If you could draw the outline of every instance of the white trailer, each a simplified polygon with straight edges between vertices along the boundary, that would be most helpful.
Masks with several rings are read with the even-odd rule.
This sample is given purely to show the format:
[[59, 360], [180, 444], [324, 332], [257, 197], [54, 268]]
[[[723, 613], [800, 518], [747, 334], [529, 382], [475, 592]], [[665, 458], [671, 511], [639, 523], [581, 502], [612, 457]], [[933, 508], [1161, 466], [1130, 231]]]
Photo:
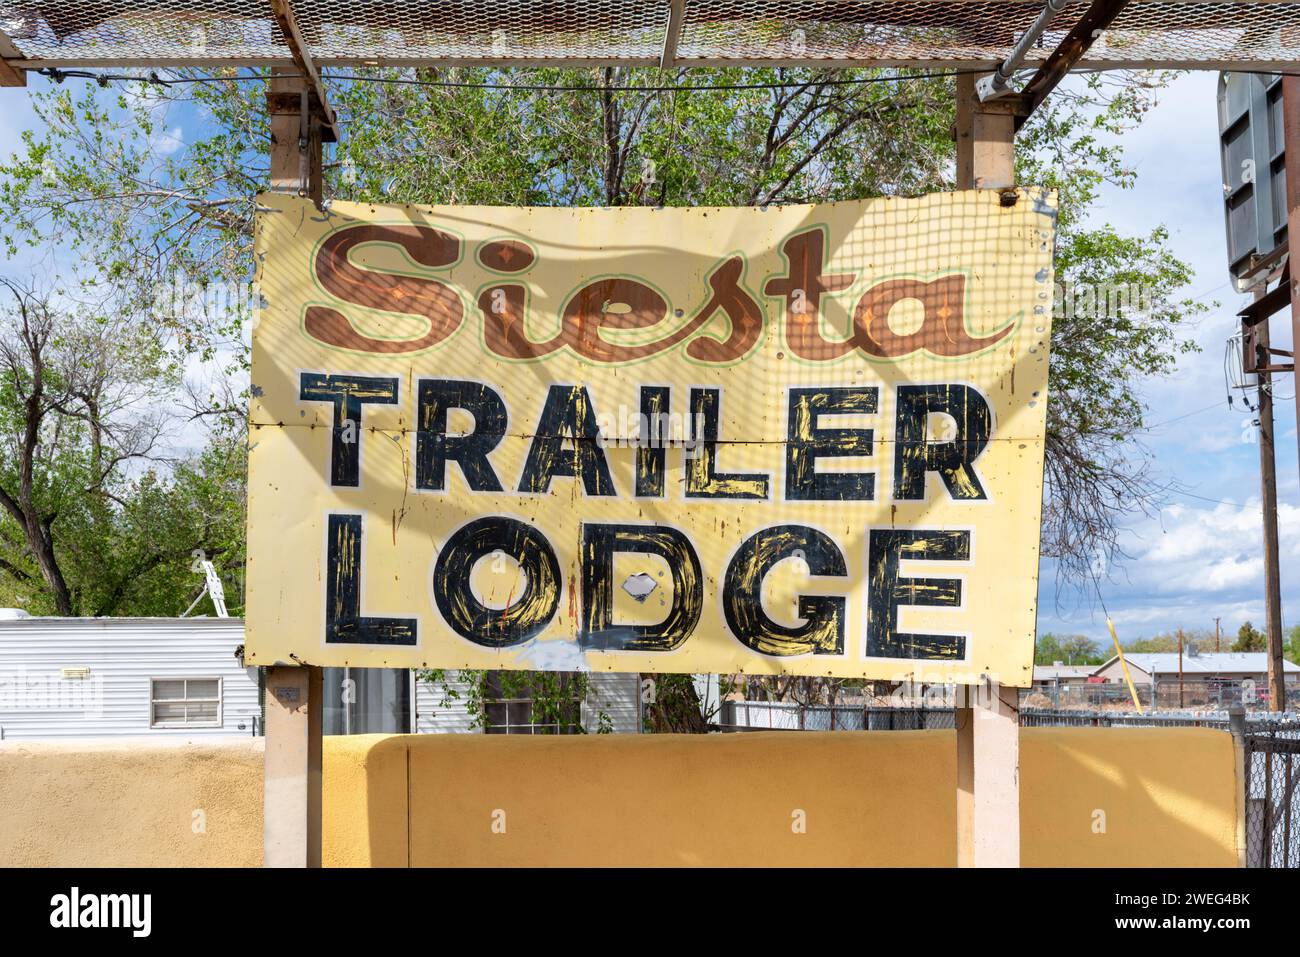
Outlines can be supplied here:
[[[236, 618], [37, 618], [11, 610], [0, 610], [0, 739], [147, 736], [253, 735], [261, 733], [262, 713], [258, 669], [244, 667], [238, 653], [244, 644], [244, 621]], [[453, 693], [416, 680], [404, 669], [326, 669], [325, 730], [327, 734], [381, 732], [477, 732], [467, 708], [468, 687], [454, 671], [447, 676]], [[639, 679], [636, 674], [592, 674], [580, 718], [586, 731], [638, 732], [641, 725]], [[493, 702], [494, 733], [544, 733], [547, 727], [533, 724], [526, 701]]]
[[244, 641], [243, 620], [227, 618], [63, 618], [19, 617], [11, 614], [0, 619], [0, 739], [130, 736], [172, 736], [251, 735], [259, 731], [261, 709], [256, 668], [245, 668], [236, 653]]

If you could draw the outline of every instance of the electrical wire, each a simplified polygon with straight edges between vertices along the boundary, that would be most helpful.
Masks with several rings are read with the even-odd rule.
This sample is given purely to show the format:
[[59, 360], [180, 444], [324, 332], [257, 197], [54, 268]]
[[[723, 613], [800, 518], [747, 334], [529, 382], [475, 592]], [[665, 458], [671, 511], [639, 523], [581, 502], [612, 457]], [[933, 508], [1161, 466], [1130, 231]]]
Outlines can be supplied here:
[[[250, 75], [183, 77], [163, 77], [155, 70], [150, 70], [147, 74], [141, 75], [96, 72], [89, 70], [47, 67], [34, 71], [58, 84], [67, 79], [83, 79], [96, 81], [101, 87], [107, 87], [110, 82], [143, 82], [166, 87], [197, 83], [211, 84], [215, 83], [251, 81], [260, 82], [268, 80], [270, 76]], [[276, 78], [292, 79], [301, 78], [301, 74], [277, 74]]]
[[1212, 498], [1181, 490], [1171, 488], [1167, 488], [1163, 490], [1173, 494], [1192, 498], [1209, 503], [1220, 505], [1225, 505], [1244, 509], [1248, 507], [1245, 503], [1222, 500]]
[[1140, 431], [1147, 432], [1152, 432], [1162, 427], [1205, 412], [1216, 409], [1221, 409], [1222, 405], [1216, 401], [1216, 403], [1167, 419], [1145, 426]]
[[[591, 93], [626, 92], [649, 93], [709, 92], [798, 88], [810, 85], [807, 81], [666, 85], [595, 85], [516, 83], [443, 80], [432, 80], [404, 77], [333, 73], [323, 72], [321, 78], [329, 80], [429, 87], [484, 89], [519, 92], [568, 92]], [[153, 70], [144, 76], [115, 73], [100, 73], [89, 70], [46, 67], [35, 71], [58, 84], [69, 78], [93, 80], [103, 86], [111, 82], [148, 82], [161, 87], [194, 83], [218, 83], [234, 81], [266, 81], [270, 76], [252, 75], [185, 77], [166, 77]], [[916, 73], [819, 80], [818, 86], [849, 86], [924, 80], [987, 73], [983, 68]], [[276, 74], [280, 78], [294, 78], [300, 75]]]

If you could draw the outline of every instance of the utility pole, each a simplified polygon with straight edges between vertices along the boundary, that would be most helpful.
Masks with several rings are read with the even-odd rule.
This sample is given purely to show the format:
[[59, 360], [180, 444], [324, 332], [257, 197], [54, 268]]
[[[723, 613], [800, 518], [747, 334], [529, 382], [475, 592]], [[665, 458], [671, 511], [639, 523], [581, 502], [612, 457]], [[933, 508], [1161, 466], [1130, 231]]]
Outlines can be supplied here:
[[1216, 643], [1215, 648], [1216, 654], [1220, 652], [1221, 627], [1220, 626], [1221, 618], [1216, 616], [1215, 621], [1216, 626], [1215, 631], [1215, 635]]
[[[1283, 710], [1285, 698], [1282, 665], [1282, 628], [1277, 507], [1277, 490], [1274, 433], [1274, 415], [1270, 366], [1271, 362], [1269, 320], [1265, 319], [1254, 326], [1253, 333], [1257, 387], [1258, 438], [1260, 465], [1263, 530], [1266, 612], [1266, 631], [1269, 651], [1268, 668], [1270, 710]], [[1256, 301], [1265, 295], [1266, 283], [1255, 289]], [[1249, 338], [1250, 328], [1243, 322], [1243, 341]]]
[[1179, 667], [1178, 671], [1179, 679], [1179, 706], [1180, 710], [1185, 707], [1184, 688], [1183, 659], [1184, 647], [1184, 632], [1180, 627], [1177, 631], [1178, 645], [1178, 655]]

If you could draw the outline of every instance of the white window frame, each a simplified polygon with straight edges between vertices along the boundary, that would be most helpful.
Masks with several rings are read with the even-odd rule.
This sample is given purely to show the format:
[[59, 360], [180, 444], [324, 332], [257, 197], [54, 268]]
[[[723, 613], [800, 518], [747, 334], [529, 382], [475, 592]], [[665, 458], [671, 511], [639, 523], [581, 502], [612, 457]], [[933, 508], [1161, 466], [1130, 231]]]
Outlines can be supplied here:
[[[558, 721], [550, 722], [538, 722], [533, 719], [532, 707], [534, 698], [493, 698], [484, 700], [485, 715], [486, 719], [486, 708], [491, 705], [504, 705], [507, 710], [507, 722], [500, 724], [493, 724], [485, 720], [483, 729], [485, 733], [524, 735], [543, 734], [548, 732], [544, 729], [551, 729], [550, 733], [560, 734], [561, 725]], [[530, 706], [528, 722], [514, 723], [509, 720], [510, 705], [526, 704]]]
[[[218, 675], [166, 675], [149, 677], [149, 729], [167, 730], [172, 729], [219, 728], [224, 725], [224, 678]], [[155, 706], [159, 703], [169, 703], [179, 701], [207, 702], [213, 700], [208, 698], [189, 699], [188, 694], [190, 681], [216, 681], [217, 685], [216, 695], [217, 715], [215, 720], [189, 722], [191, 721], [159, 720], [155, 717]], [[186, 697], [182, 699], [159, 699], [155, 697], [155, 684], [162, 681], [186, 681]]]

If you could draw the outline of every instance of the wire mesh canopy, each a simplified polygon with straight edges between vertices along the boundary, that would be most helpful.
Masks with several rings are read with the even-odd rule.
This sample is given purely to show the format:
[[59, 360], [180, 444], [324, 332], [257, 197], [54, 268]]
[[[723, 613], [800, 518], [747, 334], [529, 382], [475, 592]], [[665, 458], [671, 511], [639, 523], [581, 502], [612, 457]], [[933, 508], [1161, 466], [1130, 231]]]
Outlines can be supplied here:
[[[306, 53], [318, 64], [448, 65], [478, 63], [509, 65], [621, 63], [632, 65], [991, 65], [1002, 61], [1045, 4], [1018, 0], [495, 0], [289, 0]], [[8, 57], [23, 66], [268, 65], [291, 60], [292, 52], [272, 7], [283, 0], [0, 0], [0, 31], [9, 41]], [[1077, 66], [1111, 68], [1285, 69], [1300, 61], [1300, 3], [1281, 0], [1130, 0]], [[1090, 0], [1073, 0], [1030, 51], [1029, 63], [1042, 63], [1089, 8]]]

